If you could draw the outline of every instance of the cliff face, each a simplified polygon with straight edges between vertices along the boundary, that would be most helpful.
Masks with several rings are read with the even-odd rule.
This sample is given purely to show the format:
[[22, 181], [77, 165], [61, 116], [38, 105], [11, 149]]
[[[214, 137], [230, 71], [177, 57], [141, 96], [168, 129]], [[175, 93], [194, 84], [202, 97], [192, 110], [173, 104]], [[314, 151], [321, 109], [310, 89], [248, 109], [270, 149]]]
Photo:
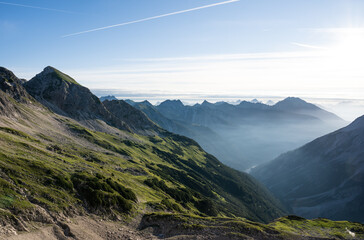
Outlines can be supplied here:
[[96, 120], [101, 120], [114, 127], [129, 131], [131, 129], [121, 120], [111, 114], [96, 96], [91, 93], [90, 90], [80, 85], [73, 79], [67, 75], [52, 67], [46, 67], [42, 72], [24, 84], [27, 91], [36, 99], [41, 103], [56, 113], [82, 121], [83, 124], [94, 129], [100, 130], [103, 128]]
[[7, 94], [13, 98], [17, 101], [26, 102], [29, 100], [29, 96], [26, 91], [22, 86], [22, 80], [18, 79], [12, 72], [5, 68], [1, 67], [0, 68], [0, 89], [2, 92], [2, 94]]
[[32, 102], [32, 98], [27, 92], [22, 85], [22, 80], [18, 79], [12, 72], [5, 68], [0, 67], [0, 114], [10, 116], [14, 116], [18, 114], [18, 109], [15, 103], [28, 103]]

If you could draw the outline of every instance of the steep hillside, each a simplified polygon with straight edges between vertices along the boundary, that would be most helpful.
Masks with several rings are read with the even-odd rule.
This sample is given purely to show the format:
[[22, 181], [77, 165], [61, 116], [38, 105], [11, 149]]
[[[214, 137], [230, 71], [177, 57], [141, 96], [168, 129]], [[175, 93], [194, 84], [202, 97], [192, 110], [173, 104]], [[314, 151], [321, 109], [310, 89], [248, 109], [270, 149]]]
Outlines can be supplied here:
[[[193, 140], [164, 131], [164, 136], [154, 135], [139, 135], [128, 126], [128, 131], [108, 125], [107, 131], [96, 131], [86, 127], [84, 116], [101, 116], [96, 120], [99, 126], [107, 125], [102, 119], [108, 120], [112, 117], [102, 115], [110, 112], [107, 108], [84, 88], [70, 80], [56, 81], [47, 74], [55, 74], [47, 70], [26, 84], [27, 89], [48, 108], [60, 110], [58, 115], [33, 102], [15, 101], [10, 94], [0, 90], [1, 96], [11, 99], [11, 103], [19, 110], [16, 117], [0, 114], [0, 172], [1, 180], [0, 205], [2, 221], [9, 221], [19, 229], [27, 226], [27, 220], [35, 221], [56, 222], [63, 216], [76, 215], [85, 212], [110, 215], [135, 214], [145, 209], [149, 211], [168, 211], [208, 216], [239, 216], [258, 221], [267, 222], [283, 214], [284, 210], [269, 192], [250, 176], [227, 167], [221, 163], [213, 156], [208, 154]], [[141, 120], [150, 123], [144, 114], [135, 109], [129, 109], [127, 116], [119, 115], [115, 108], [124, 102], [111, 101], [108, 107], [114, 113], [113, 117], [121, 117], [131, 119], [145, 117]], [[84, 96], [91, 101], [74, 101], [75, 105], [68, 105], [73, 98], [78, 99], [79, 96]], [[24, 90], [22, 86], [18, 84], [19, 89]]]
[[271, 162], [254, 170], [253, 175], [263, 182], [267, 187], [290, 206], [296, 214], [309, 218], [320, 217], [324, 217], [336, 220], [348, 220], [364, 222], [364, 115], [346, 127], [317, 139], [296, 150], [283, 154]]
[[[307, 220], [301, 217], [293, 216], [282, 217], [267, 225], [249, 221], [244, 219], [236, 218], [212, 218], [208, 219], [183, 215], [165, 214], [154, 214], [145, 215], [141, 225], [142, 229], [153, 226], [154, 234], [169, 239], [201, 239], [228, 240], [247, 239], [270, 240], [282, 240], [286, 239], [297, 240], [326, 240], [330, 239], [334, 240], [339, 239], [364, 239], [364, 226], [359, 223], [351, 223], [347, 221], [334, 222], [327, 219], [322, 219]], [[177, 238], [180, 234], [181, 238]]]
[[149, 131], [149, 134], [158, 133], [162, 133], [164, 129], [161, 129], [153, 122], [142, 112], [138, 110], [122, 100], [114, 100], [110, 101], [106, 99], [103, 103], [107, 110], [116, 117], [123, 120], [129, 127], [133, 131], [141, 134], [145, 134]]
[[[168, 118], [158, 111], [157, 107], [153, 105], [147, 101], [139, 102], [134, 102], [128, 99], [127, 102], [136, 108], [143, 112], [154, 122], [163, 128], [171, 132], [185, 136], [186, 136], [195, 140], [202, 146], [204, 150], [214, 155], [219, 159], [223, 159], [224, 163], [232, 167], [236, 167], [238, 169], [244, 169], [240, 166], [245, 165], [237, 163], [238, 160], [242, 161], [246, 160], [242, 158], [242, 151], [238, 149], [233, 149], [228, 141], [212, 130], [209, 127], [189, 122], [182, 121], [177, 117], [173, 120]], [[166, 101], [165, 104], [169, 104], [172, 109], [174, 104], [176, 107], [181, 106], [182, 102], [178, 101]]]
[[[108, 110], [91, 96], [84, 106], [67, 106], [57, 100], [50, 92], [57, 96], [66, 96], [65, 101], [83, 94], [88, 97], [89, 92], [71, 80], [67, 79], [55, 85], [49, 84], [47, 77], [43, 79], [46, 87], [42, 86], [42, 80], [37, 79], [41, 92], [34, 95], [45, 107], [29, 96], [21, 84], [15, 81], [13, 85], [15, 93], [1, 87], [0, 94], [6, 113], [0, 113], [0, 238], [9, 239], [49, 238], [60, 239], [84, 239], [97, 238], [118, 239], [122, 236], [131, 238], [133, 231], [144, 239], [165, 238], [172, 235], [176, 239], [184, 239], [183, 235], [213, 239], [244, 239], [248, 236], [260, 239], [320, 239], [318, 230], [310, 222], [304, 223], [305, 233], [293, 231], [291, 226], [299, 226], [295, 223], [279, 220], [271, 225], [265, 225], [236, 217], [242, 217], [261, 222], [267, 222], [283, 215], [284, 211], [280, 204], [269, 192], [250, 176], [227, 167], [205, 152], [193, 140], [164, 131], [163, 135], [137, 134], [132, 126], [125, 130], [109, 125], [103, 121], [111, 118], [100, 114]], [[359, 237], [363, 232], [363, 226], [358, 223], [330, 223], [321, 225], [320, 229], [325, 229], [325, 236], [337, 236], [350, 238], [344, 226]], [[108, 230], [112, 224], [121, 224], [120, 220], [129, 221], [140, 214], [142, 218], [138, 228], [123, 232], [124, 227], [114, 227], [120, 234]], [[101, 116], [106, 118], [97, 119], [97, 125], [105, 131], [98, 131], [85, 127], [83, 116]], [[134, 119], [132, 115], [146, 117], [135, 109], [130, 109], [128, 116], [123, 116], [123, 112], [114, 111], [113, 117], [121, 116], [127, 119]], [[11, 236], [21, 232], [31, 232], [25, 235]], [[124, 102], [113, 102], [111, 110], [119, 104]], [[48, 109], [57, 109], [58, 115]], [[16, 99], [17, 91], [23, 93]], [[328, 224], [337, 224], [337, 228], [332, 227]], [[208, 234], [201, 232], [206, 227]], [[65, 76], [57, 70], [57, 75]], [[17, 114], [10, 114], [14, 109]], [[108, 223], [105, 219], [114, 220]], [[177, 221], [170, 221], [172, 217]]]

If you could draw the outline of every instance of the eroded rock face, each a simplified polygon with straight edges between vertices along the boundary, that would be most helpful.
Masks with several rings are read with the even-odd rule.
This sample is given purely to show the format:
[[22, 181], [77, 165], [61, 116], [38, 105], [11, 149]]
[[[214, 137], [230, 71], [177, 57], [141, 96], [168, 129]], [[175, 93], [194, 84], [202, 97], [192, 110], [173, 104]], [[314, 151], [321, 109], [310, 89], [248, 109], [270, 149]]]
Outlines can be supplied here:
[[25, 103], [29, 103], [32, 99], [22, 85], [23, 81], [17, 78], [13, 73], [6, 68], [0, 67], [0, 115], [2, 115], [10, 117], [16, 115], [18, 111], [16, 106], [16, 102]]
[[4, 93], [9, 95], [18, 101], [26, 102], [27, 100], [28, 95], [26, 91], [22, 86], [22, 81], [15, 76], [14, 73], [7, 69], [2, 67], [0, 67], [0, 90]]
[[105, 110], [97, 97], [94, 96], [88, 89], [77, 84], [73, 79], [66, 75], [51, 67], [46, 67], [43, 71], [26, 83], [24, 84], [28, 92], [35, 98], [43, 103], [45, 102], [58, 108], [58, 110], [63, 112], [73, 117], [92, 117], [99, 114], [101, 116], [106, 114]]
[[43, 71], [27, 82], [24, 85], [27, 91], [37, 100], [52, 110], [59, 114], [71, 117], [80, 120], [90, 121], [91, 120], [101, 120], [113, 126], [123, 130], [130, 130], [128, 126], [121, 120], [117, 118], [110, 113], [95, 95], [93, 95], [89, 89], [78, 84], [74, 79], [52, 67], [46, 67]]

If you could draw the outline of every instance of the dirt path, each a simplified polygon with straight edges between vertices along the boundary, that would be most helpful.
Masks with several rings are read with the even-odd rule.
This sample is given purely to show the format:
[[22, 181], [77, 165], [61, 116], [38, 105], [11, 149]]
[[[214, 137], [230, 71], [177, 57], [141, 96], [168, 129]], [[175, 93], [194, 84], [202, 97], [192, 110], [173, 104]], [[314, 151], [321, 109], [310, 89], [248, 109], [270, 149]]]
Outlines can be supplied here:
[[147, 232], [142, 232], [138, 231], [133, 228], [123, 225], [122, 223], [107, 221], [100, 219], [88, 217], [78, 217], [73, 219], [67, 224], [45, 226], [37, 230], [31, 232], [17, 233], [19, 235], [7, 236], [0, 236], [0, 239], [13, 240], [66, 240], [70, 239], [85, 240], [116, 240], [120, 239], [125, 240], [143, 240], [147, 239], [153, 240], [158, 238]]

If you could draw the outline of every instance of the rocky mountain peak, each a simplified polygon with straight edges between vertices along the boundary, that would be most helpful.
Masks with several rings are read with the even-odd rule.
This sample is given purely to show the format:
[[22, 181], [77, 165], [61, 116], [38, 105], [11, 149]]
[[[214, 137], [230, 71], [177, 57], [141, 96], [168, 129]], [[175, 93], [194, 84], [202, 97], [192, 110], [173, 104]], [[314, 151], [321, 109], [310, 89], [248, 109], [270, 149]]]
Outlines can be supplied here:
[[140, 103], [143, 104], [143, 105], [153, 107], [153, 105], [147, 100], [143, 101]]
[[252, 100], [251, 99], [251, 103], [262, 103], [262, 102], [255, 98]]
[[38, 89], [42, 89], [47, 88], [51, 86], [54, 88], [58, 88], [61, 86], [67, 88], [71, 85], [79, 85], [74, 79], [55, 68], [50, 66], [45, 67], [42, 72], [38, 74], [28, 82], [26, 84], [28, 92], [29, 91], [28, 87], [32, 86], [36, 87]]
[[109, 96], [104, 96], [100, 97], [100, 101], [102, 102], [107, 101], [118, 100], [115, 96], [111, 95], [107, 95]]
[[309, 103], [299, 98], [295, 97], [287, 97], [287, 98], [283, 100], [278, 102], [274, 105], [272, 107], [273, 109], [283, 111], [292, 112], [300, 114], [303, 114], [310, 115], [319, 119], [338, 126], [343, 126], [344, 123], [345, 125], [345, 121], [336, 115], [321, 108], [311, 103]]
[[9, 80], [16, 79], [18, 78], [14, 75], [14, 73], [7, 69], [3, 67], [0, 67], [0, 79], [3, 80], [7, 80], [5, 79]]
[[108, 111], [97, 97], [88, 89], [78, 84], [73, 78], [52, 67], [46, 67], [44, 70], [29, 81], [24, 84], [26, 89], [33, 97], [56, 113], [74, 118], [80, 121], [85, 121], [89, 127], [98, 128], [97, 121], [92, 120], [100, 119], [111, 125], [121, 129], [129, 130], [127, 126], [122, 121], [111, 114]]
[[19, 101], [26, 102], [29, 96], [26, 92], [22, 85], [22, 81], [15, 76], [13, 72], [3, 67], [0, 67], [0, 90], [14, 98], [15, 100]]
[[175, 108], [180, 107], [184, 107], [184, 104], [179, 100], [167, 100], [163, 102], [158, 106], [171, 107]]
[[55, 68], [51, 66], [47, 66], [47, 68], [46, 66], [42, 72], [44, 74], [49, 74], [57, 71], [56, 70]]
[[273, 106], [281, 110], [285, 110], [296, 109], [296, 110], [301, 109], [318, 109], [318, 107], [312, 104], [307, 102], [300, 98], [294, 97], [288, 97], [281, 101], [280, 101]]
[[208, 106], [212, 106], [214, 105], [206, 100], [205, 99], [201, 105], [201, 106], [210, 107]]

